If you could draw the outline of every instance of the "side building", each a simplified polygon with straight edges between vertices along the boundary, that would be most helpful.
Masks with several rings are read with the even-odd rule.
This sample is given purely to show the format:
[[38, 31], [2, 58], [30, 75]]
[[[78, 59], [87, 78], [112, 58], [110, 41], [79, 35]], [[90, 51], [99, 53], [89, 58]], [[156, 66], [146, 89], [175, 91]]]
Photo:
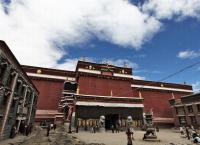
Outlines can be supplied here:
[[31, 123], [33, 124], [34, 122], [35, 117], [37, 100], [39, 93], [38, 91], [32, 82], [24, 71], [21, 66], [4, 41], [0, 41], [0, 140], [9, 137], [12, 128], [16, 126], [16, 131], [18, 132], [21, 125], [25, 124], [27, 125]]
[[22, 66], [22, 67], [34, 84], [37, 88], [39, 90], [40, 94], [38, 98], [37, 108], [36, 115], [36, 119], [35, 121], [39, 123], [42, 121], [52, 122], [56, 122], [58, 123], [62, 121], [63, 121], [63, 115], [64, 115], [60, 109], [59, 108], [59, 103], [63, 95], [62, 92], [64, 89], [64, 83], [67, 81], [75, 81], [75, 72], [70, 71], [58, 70], [54, 69], [37, 67], [29, 66]]
[[174, 119], [175, 121], [175, 125], [176, 127], [181, 126], [193, 125], [195, 127], [200, 127], [200, 93], [197, 93], [195, 94], [184, 96], [179, 99], [173, 99], [169, 100], [170, 103], [173, 110]]

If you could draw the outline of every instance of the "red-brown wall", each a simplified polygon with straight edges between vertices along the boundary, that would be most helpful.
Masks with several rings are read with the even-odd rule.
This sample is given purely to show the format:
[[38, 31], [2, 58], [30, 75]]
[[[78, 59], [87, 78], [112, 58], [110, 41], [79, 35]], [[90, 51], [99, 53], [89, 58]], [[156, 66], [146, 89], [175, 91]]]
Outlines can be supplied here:
[[[141, 90], [142, 97], [144, 98], [144, 110], [145, 112], [149, 112], [152, 108], [153, 109], [153, 113], [154, 117], [168, 118], [172, 118], [173, 117], [172, 110], [169, 103], [169, 99], [173, 98], [172, 97], [172, 93], [170, 92], [164, 91], [146, 90]], [[173, 93], [175, 98], [179, 98], [188, 94], [190, 94], [191, 93], [174, 92]], [[134, 90], [133, 89], [134, 95], [138, 96], [138, 90]]]
[[38, 98], [37, 107], [38, 110], [56, 110], [58, 109], [58, 105], [61, 97], [63, 88], [63, 83], [65, 83], [60, 81], [44, 80], [33, 80], [33, 82], [40, 93]]
[[111, 94], [111, 89], [112, 91], [113, 96], [128, 97], [132, 97], [133, 95], [132, 89], [131, 86], [131, 82], [122, 80], [114, 80], [101, 78], [85, 76], [80, 76], [78, 81], [80, 94], [98, 95], [105, 96], [110, 96]]

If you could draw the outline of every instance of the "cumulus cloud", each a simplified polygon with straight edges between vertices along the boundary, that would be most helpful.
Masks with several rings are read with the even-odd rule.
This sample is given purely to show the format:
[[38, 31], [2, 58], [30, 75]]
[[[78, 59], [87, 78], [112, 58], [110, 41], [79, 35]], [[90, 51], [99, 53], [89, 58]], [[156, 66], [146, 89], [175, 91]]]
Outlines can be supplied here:
[[158, 19], [170, 19], [174, 17], [182, 18], [189, 17], [199, 18], [200, 16], [200, 0], [147, 0], [143, 6], [142, 5], [142, 10], [145, 12], [150, 13]]
[[183, 59], [190, 58], [190, 59], [195, 58], [200, 56], [200, 52], [198, 51], [188, 50], [184, 50], [186, 51], [180, 51], [177, 56], [178, 57]]
[[122, 67], [128, 67], [133, 69], [137, 69], [139, 67], [138, 64], [127, 59], [108, 59], [104, 58], [102, 59], [98, 59], [90, 57], [86, 57], [82, 58], [79, 58], [65, 59], [63, 63], [56, 65], [55, 68], [60, 69], [70, 70], [74, 71], [76, 67], [77, 62], [80, 60], [87, 61], [87, 62], [102, 63], [106, 64], [107, 63], [111, 65]]
[[57, 65], [60, 59], [67, 54], [67, 50], [64, 50], [64, 47], [88, 42], [94, 37], [103, 41], [107, 41], [125, 47], [130, 46], [138, 49], [144, 42], [149, 40], [161, 27], [161, 23], [153, 17], [143, 13], [141, 11], [138, 7], [132, 4], [127, 0], [80, 0], [82, 1], [74, 0], [60, 0], [59, 2], [55, 0], [11, 0], [12, 1], [8, 4], [0, 2], [0, 39], [5, 40], [21, 64], [51, 67]]
[[[90, 57], [84, 57], [86, 58], [77, 58], [69, 59], [65, 59], [63, 63], [56, 65], [55, 69], [56, 68], [59, 69], [75, 71], [77, 63], [79, 60], [83, 60], [84, 59], [84, 61], [92, 62], [97, 63], [107, 63], [111, 65], [119, 66], [124, 67], [125, 64], [127, 68], [128, 67], [129, 67], [133, 69], [133, 73], [134, 71], [134, 70], [139, 68], [139, 65], [138, 64], [131, 61], [127, 59], [100, 59], [102, 60]], [[145, 80], [145, 77], [144, 76], [140, 76], [136, 75], [133, 74], [133, 79], [141, 80]]]

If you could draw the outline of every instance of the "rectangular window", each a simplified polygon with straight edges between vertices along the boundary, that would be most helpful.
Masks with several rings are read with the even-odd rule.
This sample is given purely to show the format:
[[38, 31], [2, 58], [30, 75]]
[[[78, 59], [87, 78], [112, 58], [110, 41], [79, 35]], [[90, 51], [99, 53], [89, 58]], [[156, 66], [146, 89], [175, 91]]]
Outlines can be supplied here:
[[192, 105], [188, 106], [187, 105], [188, 113], [192, 113], [193, 111]]
[[197, 111], [200, 112], [200, 104], [197, 104]]
[[197, 123], [196, 120], [195, 116], [190, 116], [191, 124], [196, 124]]
[[179, 123], [182, 125], [186, 124], [186, 121], [185, 117], [179, 117]]
[[177, 107], [176, 110], [177, 114], [180, 115], [185, 115], [185, 112], [184, 107]]

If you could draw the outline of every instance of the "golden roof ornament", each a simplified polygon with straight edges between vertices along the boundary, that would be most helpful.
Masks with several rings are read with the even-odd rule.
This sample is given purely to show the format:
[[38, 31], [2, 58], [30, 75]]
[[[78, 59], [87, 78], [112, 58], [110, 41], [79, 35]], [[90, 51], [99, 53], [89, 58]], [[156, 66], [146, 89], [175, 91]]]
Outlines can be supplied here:
[[41, 69], [38, 69], [37, 72], [37, 74], [41, 74], [42, 73]]

